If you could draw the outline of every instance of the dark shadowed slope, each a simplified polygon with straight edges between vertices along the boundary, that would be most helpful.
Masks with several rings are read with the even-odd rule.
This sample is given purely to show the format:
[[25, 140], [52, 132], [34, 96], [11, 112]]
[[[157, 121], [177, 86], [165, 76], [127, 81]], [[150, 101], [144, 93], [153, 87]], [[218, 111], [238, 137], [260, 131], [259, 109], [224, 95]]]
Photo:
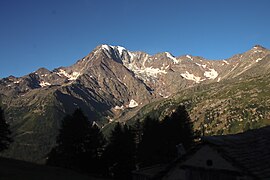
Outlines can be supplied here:
[[16, 160], [4, 158], [0, 158], [0, 179], [3, 180], [55, 180], [53, 179], [62, 180], [98, 180], [98, 178], [94, 178], [84, 175], [68, 170], [55, 167], [50, 167], [42, 165], [39, 165], [27, 162]]

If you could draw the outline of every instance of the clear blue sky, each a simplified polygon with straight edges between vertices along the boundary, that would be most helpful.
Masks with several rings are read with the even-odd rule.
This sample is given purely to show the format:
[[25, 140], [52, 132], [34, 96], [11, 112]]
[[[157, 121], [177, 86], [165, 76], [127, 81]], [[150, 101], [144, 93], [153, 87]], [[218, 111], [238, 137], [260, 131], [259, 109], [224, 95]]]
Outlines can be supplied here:
[[151, 54], [168, 51], [177, 56], [185, 54], [199, 55], [209, 59], [223, 59], [247, 50], [256, 44], [260, 44], [270, 49], [270, 0], [0, 0], [0, 77], [5, 77], [11, 75], [20, 76], [30, 73], [40, 67], [45, 67], [51, 70], [57, 67], [70, 65], [90, 52], [98, 45], [102, 44], [121, 45], [132, 51], [141, 50]]

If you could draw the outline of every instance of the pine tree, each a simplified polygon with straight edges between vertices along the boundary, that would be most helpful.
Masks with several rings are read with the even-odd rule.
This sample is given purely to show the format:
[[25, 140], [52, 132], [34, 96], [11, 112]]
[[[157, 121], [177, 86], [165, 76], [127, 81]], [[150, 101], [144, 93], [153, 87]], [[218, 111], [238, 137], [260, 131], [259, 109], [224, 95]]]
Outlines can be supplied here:
[[177, 157], [177, 150], [176, 145], [182, 144], [185, 148], [189, 148], [192, 145], [194, 137], [193, 127], [189, 116], [184, 106], [179, 106], [170, 116], [166, 116], [164, 120], [160, 122], [159, 120], [148, 117], [144, 120], [142, 136], [142, 140], [139, 144], [138, 154], [139, 158], [139, 163], [140, 167], [149, 166], [154, 164], [171, 162], [170, 161]]
[[0, 106], [0, 152], [8, 148], [10, 144], [12, 141], [11, 137], [9, 136], [11, 136], [11, 132], [9, 128], [9, 125], [6, 123], [4, 115], [4, 112]]
[[136, 168], [138, 168], [140, 160], [139, 159], [139, 144], [140, 144], [142, 140], [143, 126], [142, 122], [141, 122], [138, 120], [137, 119], [133, 125], [132, 125], [131, 129], [133, 133], [134, 137], [135, 149], [135, 164]]
[[92, 124], [83, 113], [79, 108], [72, 115], [68, 115], [63, 119], [61, 128], [57, 139], [57, 144], [48, 155], [47, 164], [57, 166], [74, 169], [86, 172], [96, 172], [105, 141], [103, 135], [97, 126]]
[[111, 133], [111, 135], [109, 139], [109, 143], [106, 149], [106, 154], [105, 156], [107, 160], [107, 164], [109, 173], [114, 179], [131, 179], [131, 172], [135, 167], [135, 163], [134, 159], [135, 155], [135, 147], [134, 136], [130, 128], [126, 125], [123, 126], [119, 123], [117, 123]]
[[85, 146], [86, 146], [86, 158], [84, 158], [85, 163], [84, 161], [85, 166], [84, 167], [86, 172], [97, 174], [103, 173], [104, 169], [104, 165], [102, 159], [102, 157], [104, 150], [106, 142], [105, 138], [104, 138], [103, 134], [99, 128], [96, 124], [93, 124], [90, 130], [89, 131], [89, 136], [87, 137], [89, 140]]
[[161, 146], [163, 146], [163, 143], [159, 140], [161, 140], [160, 123], [157, 119], [154, 119], [148, 116], [144, 121], [143, 126], [142, 135], [142, 139], [138, 147], [138, 155], [139, 165], [140, 167], [149, 166], [160, 162], [161, 155], [160, 152]]
[[193, 126], [191, 120], [184, 106], [180, 106], [169, 116], [165, 117], [161, 124], [162, 130], [162, 134], [163, 134], [161, 142], [163, 142], [164, 146], [162, 147], [164, 147], [162, 151], [163, 153], [162, 157], [164, 157], [164, 161], [168, 161], [176, 157], [177, 157], [177, 150], [176, 146], [181, 143], [185, 148], [189, 148], [192, 144], [194, 139], [195, 133], [194, 135]]

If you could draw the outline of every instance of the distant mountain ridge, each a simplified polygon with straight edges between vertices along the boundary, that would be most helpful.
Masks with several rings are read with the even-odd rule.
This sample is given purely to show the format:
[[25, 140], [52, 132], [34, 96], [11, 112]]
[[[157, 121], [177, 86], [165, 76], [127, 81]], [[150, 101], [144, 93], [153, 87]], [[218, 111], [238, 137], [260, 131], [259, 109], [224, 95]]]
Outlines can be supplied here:
[[[140, 109], [152, 103], [163, 101], [170, 101], [177, 96], [181, 96], [181, 93], [189, 88], [210, 87], [214, 84], [219, 84], [223, 87], [230, 85], [226, 82], [237, 83], [245, 82], [249, 78], [255, 78], [264, 76], [269, 73], [270, 65], [270, 51], [262, 46], [257, 45], [253, 47], [248, 51], [225, 60], [208, 60], [198, 56], [186, 55], [175, 57], [168, 52], [160, 53], [152, 55], [142, 52], [133, 52], [119, 46], [101, 45], [96, 47], [93, 51], [69, 67], [60, 67], [50, 71], [44, 68], [41, 68], [34, 72], [22, 77], [16, 77], [10, 76], [0, 80], [0, 103], [5, 109], [7, 119], [11, 126], [14, 133], [15, 141], [10, 150], [5, 153], [6, 156], [31, 161], [40, 162], [45, 159], [45, 155], [55, 143], [55, 139], [62, 118], [66, 113], [70, 113], [80, 106], [91, 121], [95, 121], [102, 127], [114, 121], [125, 121], [135, 116]], [[200, 111], [192, 109], [191, 112], [195, 112]], [[24, 154], [32, 154], [28, 157]]]

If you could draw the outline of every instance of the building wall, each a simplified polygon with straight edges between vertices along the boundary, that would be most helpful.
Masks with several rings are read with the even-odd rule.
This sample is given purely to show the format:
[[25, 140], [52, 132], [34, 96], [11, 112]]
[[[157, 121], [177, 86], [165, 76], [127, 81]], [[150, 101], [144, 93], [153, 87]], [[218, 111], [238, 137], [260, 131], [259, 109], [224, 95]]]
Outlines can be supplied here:
[[205, 145], [199, 149], [194, 155], [180, 165], [188, 166], [197, 167], [208, 169], [213, 169], [226, 170], [240, 172], [237, 168], [234, 167], [226, 160], [214, 149], [207, 145]]
[[204, 145], [194, 154], [185, 161], [178, 164], [169, 171], [162, 179], [165, 180], [187, 180], [191, 179], [202, 180], [224, 180], [228, 179], [235, 180], [246, 180], [251, 178], [241, 175], [241, 171], [237, 168], [234, 167], [226, 160], [214, 149], [207, 145]]

